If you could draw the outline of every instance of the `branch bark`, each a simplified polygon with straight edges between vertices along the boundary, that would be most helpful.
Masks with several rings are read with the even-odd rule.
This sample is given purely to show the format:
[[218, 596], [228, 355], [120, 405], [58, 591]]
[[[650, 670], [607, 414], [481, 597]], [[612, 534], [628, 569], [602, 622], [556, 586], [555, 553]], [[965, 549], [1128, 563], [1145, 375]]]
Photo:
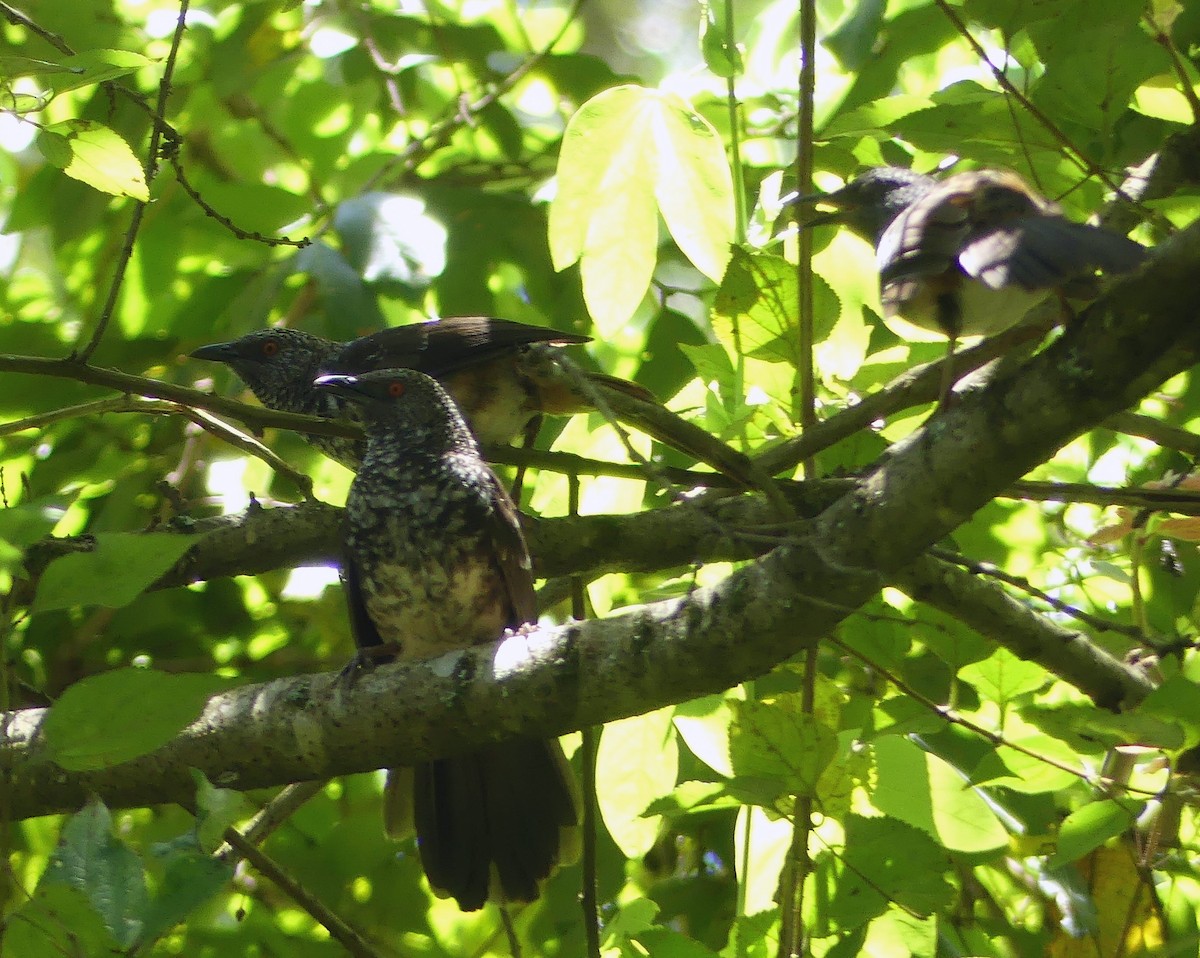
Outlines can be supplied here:
[[[896, 579], [934, 543], [1071, 438], [1139, 398], [1159, 383], [1196, 362], [1200, 346], [1192, 279], [1200, 262], [1200, 225], [1179, 235], [1141, 276], [1122, 282], [1059, 340], [1019, 368], [1005, 368], [907, 440], [892, 447], [873, 470], [791, 534], [791, 540], [744, 566], [719, 585], [601, 620], [547, 629], [421, 663], [388, 666], [345, 690], [329, 675], [304, 676], [246, 688], [214, 698], [201, 718], [164, 749], [109, 770], [70, 775], [48, 762], [38, 732], [45, 711], [30, 710], [5, 716], [0, 758], [15, 818], [74, 808], [92, 791], [114, 805], [141, 805], [187, 798], [193, 786], [187, 769], [196, 766], [221, 785], [248, 788], [346, 773], [446, 754], [513, 733], [551, 734], [615, 719], [718, 690], [763, 672], [807, 647], [871, 597], [885, 581]], [[314, 521], [313, 552], [329, 551], [328, 525], [336, 510], [323, 508], [288, 512], [283, 522]], [[1109, 685], [1095, 694], [1108, 704], [1136, 699], [1146, 687], [1138, 676], [1113, 674]], [[908, 583], [927, 598], [939, 592], [928, 578]], [[1056, 655], [1077, 645], [1058, 636]]]

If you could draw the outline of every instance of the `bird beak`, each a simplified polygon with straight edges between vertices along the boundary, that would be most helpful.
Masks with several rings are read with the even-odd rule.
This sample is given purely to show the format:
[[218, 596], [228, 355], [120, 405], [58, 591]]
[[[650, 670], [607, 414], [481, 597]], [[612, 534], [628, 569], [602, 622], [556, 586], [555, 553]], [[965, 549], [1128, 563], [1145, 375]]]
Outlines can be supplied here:
[[349, 399], [362, 401], [366, 396], [357, 377], [349, 375], [331, 374], [318, 376], [313, 383], [315, 387], [328, 390], [333, 393]]
[[190, 358], [227, 363], [239, 358], [236, 346], [232, 343], [217, 343], [203, 346], [190, 353]]
[[822, 204], [835, 207], [832, 211], [825, 212], [815, 211], [803, 220], [801, 227], [808, 227], [832, 223], [839, 223], [844, 220], [847, 204], [838, 196], [839, 190], [831, 193], [818, 193], [802, 195], [794, 192], [780, 200], [783, 206], [797, 205], [810, 206], [817, 204]]

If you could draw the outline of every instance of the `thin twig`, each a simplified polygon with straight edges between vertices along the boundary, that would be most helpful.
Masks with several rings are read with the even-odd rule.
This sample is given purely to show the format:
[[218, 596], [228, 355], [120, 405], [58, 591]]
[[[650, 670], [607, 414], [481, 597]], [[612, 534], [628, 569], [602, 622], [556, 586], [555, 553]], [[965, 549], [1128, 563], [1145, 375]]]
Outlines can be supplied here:
[[994, 65], [982, 45], [972, 34], [957, 10], [946, 0], [934, 0], [935, 4], [951, 22], [959, 34], [966, 40], [982, 63], [986, 64], [1001, 88], [1020, 103], [1023, 108], [1063, 149], [1067, 157], [1081, 172], [1098, 179], [1114, 194], [1137, 209], [1145, 217], [1165, 224], [1165, 217], [1146, 208], [1138, 201], [1124, 192], [1122, 186], [1105, 171], [1090, 160], [1086, 152], [1077, 146], [1050, 118], [1013, 84], [1004, 71]]
[[545, 47], [527, 58], [510, 73], [501, 79], [489, 93], [472, 103], [459, 103], [453, 115], [433, 125], [425, 135], [409, 144], [402, 153], [379, 169], [363, 186], [363, 192], [378, 188], [398, 167], [406, 171], [414, 169], [448, 140], [455, 130], [474, 122], [474, 117], [490, 107], [507, 93], [553, 50], [565, 35], [581, 8], [583, 0], [574, 0], [566, 14], [561, 28]]
[[1166, 52], [1179, 81], [1176, 88], [1188, 103], [1193, 118], [1192, 123], [1200, 122], [1200, 97], [1195, 92], [1187, 64], [1181, 56], [1172, 38], [1164, 32], [1149, 12], [1144, 12], [1142, 18], [1153, 33], [1153, 38]]
[[135, 399], [125, 397], [87, 403], [55, 410], [3, 425], [0, 429], [0, 435], [42, 428], [55, 422], [109, 413], [134, 413], [146, 415], [170, 415], [182, 417], [246, 453], [264, 461], [275, 471], [288, 477], [307, 499], [312, 497], [312, 479], [297, 470], [256, 439], [217, 418], [203, 409], [169, 400], [151, 399]]
[[943, 377], [942, 365], [952, 360], [956, 379], [1013, 349], [1019, 344], [1042, 336], [1042, 330], [1038, 325], [1021, 324], [996, 336], [988, 338], [968, 349], [957, 351], [953, 357], [925, 364], [906, 371], [881, 389], [828, 419], [817, 423], [801, 435], [783, 442], [754, 457], [754, 462], [768, 474], [775, 475], [794, 467], [806, 458], [904, 409], [936, 401]]
[[[324, 780], [292, 784], [285, 787], [244, 826], [240, 833], [246, 841], [259, 846], [304, 804], [321, 791], [328, 784]], [[213, 857], [231, 864], [243, 856], [227, 841], [217, 851]]]
[[[580, 896], [588, 958], [600, 958], [599, 917], [597, 890], [597, 803], [595, 765], [598, 741], [598, 730], [593, 726], [586, 726], [581, 731], [580, 757], [581, 761], [582, 823], [582, 887]], [[586, 609], [583, 579], [577, 575], [571, 577], [571, 615], [577, 622], [586, 618]], [[573, 517], [579, 515], [579, 479], [575, 473], [568, 476], [568, 512]]]
[[257, 231], [246, 230], [236, 225], [233, 220], [218, 211], [207, 202], [187, 178], [182, 165], [177, 155], [167, 157], [175, 173], [177, 181], [188, 195], [207, 216], [215, 220], [238, 239], [254, 241], [270, 247], [288, 246], [302, 249], [311, 245], [312, 241], [307, 235], [296, 241], [285, 237], [269, 237]]
[[23, 27], [36, 35], [65, 55], [72, 56], [75, 52], [60, 36], [39, 25], [24, 13], [4, 2], [0, 2], [0, 10], [11, 23]]
[[290, 876], [272, 859], [233, 828], [227, 828], [223, 834], [224, 841], [231, 846], [260, 873], [272, 881], [316, 921], [326, 929], [332, 937], [357, 958], [381, 958], [382, 953], [378, 950], [340, 917], [312, 895]]
[[[135, 201], [133, 212], [116, 264], [106, 300], [92, 336], [82, 350], [74, 349], [71, 358], [86, 362], [98, 346], [111, 320], [147, 204], [141, 201]], [[159, 95], [152, 119], [152, 129], [144, 169], [145, 187], [150, 189], [158, 169], [158, 153], [172, 78], [182, 37], [186, 27], [186, 18], [190, 0], [180, 0], [178, 20], [159, 86]]]
[[928, 551], [930, 556], [961, 567], [973, 574], [979, 574], [1011, 586], [1044, 602], [1053, 609], [1071, 617], [1100, 632], [1112, 632], [1124, 635], [1138, 642], [1144, 641], [1146, 637], [1142, 629], [1117, 623], [1092, 614], [1050, 595], [1023, 577], [1009, 574], [988, 562], [979, 562], [957, 554], [935, 548]]
[[1091, 773], [1081, 767], [1075, 767], [1051, 757], [1037, 752], [1019, 743], [1006, 740], [1003, 734], [988, 729], [966, 718], [950, 707], [942, 706], [907, 684], [896, 675], [858, 650], [843, 642], [835, 636], [830, 636], [828, 640], [846, 654], [858, 660], [886, 679], [905, 695], [913, 699], [932, 713], [952, 724], [956, 724], [980, 736], [996, 747], [1007, 747], [1037, 761], [1070, 774], [1092, 787], [1108, 792], [1113, 786], [1150, 797], [1157, 795], [1157, 791], [1138, 789], [1123, 783], [1116, 783], [1104, 776]]

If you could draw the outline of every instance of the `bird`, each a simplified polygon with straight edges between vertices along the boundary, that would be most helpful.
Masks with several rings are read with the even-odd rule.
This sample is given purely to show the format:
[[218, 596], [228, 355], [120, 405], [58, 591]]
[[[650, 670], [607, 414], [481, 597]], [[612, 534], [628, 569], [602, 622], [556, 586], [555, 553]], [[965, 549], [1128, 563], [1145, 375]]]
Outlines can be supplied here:
[[1021, 321], [1033, 308], [1052, 295], [1095, 297], [1095, 272], [1124, 273], [1137, 269], [1148, 257], [1147, 249], [1127, 237], [1065, 218], [1059, 206], [1043, 197], [1012, 171], [983, 169], [956, 173], [941, 180], [900, 167], [879, 167], [870, 169], [832, 193], [799, 198], [831, 205], [836, 210], [810, 218], [806, 225], [838, 221], [875, 246], [883, 313], [948, 337], [942, 396], [944, 404], [952, 384], [952, 359], [959, 337], [997, 334]]
[[[530, 557], [513, 502], [481, 455], [473, 435], [449, 394], [433, 379], [413, 369], [383, 369], [357, 376], [329, 374], [316, 380], [316, 389], [357, 406], [367, 434], [367, 450], [346, 499], [343, 573], [352, 630], [360, 656], [368, 660], [429, 658], [469, 645], [489, 642], [536, 620]], [[462, 911], [478, 910], [490, 899], [532, 902], [555, 867], [574, 858], [579, 818], [577, 790], [557, 740], [516, 738], [419, 765], [413, 771], [412, 810], [421, 862], [432, 888], [456, 900]], [[389, 774], [388, 791], [404, 788], [405, 776]], [[404, 797], [392, 795], [388, 802], [402, 806]]]
[[[439, 379], [450, 392], [481, 443], [508, 444], [543, 413], [564, 414], [588, 408], [585, 397], [570, 394], [564, 375], [553, 376], [552, 359], [533, 352], [535, 344], [572, 345], [588, 342], [590, 337], [483, 316], [464, 316], [388, 328], [348, 342], [333, 341], [299, 329], [271, 328], [256, 330], [234, 341], [202, 346], [191, 353], [192, 358], [227, 363], [263, 404], [273, 409], [328, 418], [358, 420], [356, 409], [335, 393], [313, 389], [313, 381], [321, 374], [354, 374], [377, 368], [415, 368]], [[366, 448], [363, 442], [345, 438], [311, 435], [309, 441], [330, 457], [355, 470]], [[599, 374], [588, 374], [592, 381], [643, 395], [649, 394], [636, 384]]]
[[[545, 415], [570, 415], [595, 409], [593, 390], [621, 417], [652, 437], [708, 463], [746, 487], [759, 481], [745, 456], [714, 439], [697, 426], [665, 411], [650, 392], [636, 383], [599, 373], [585, 372], [583, 389], [562, 363], [556, 347], [586, 343], [591, 337], [484, 316], [452, 317], [384, 329], [348, 342], [333, 341], [298, 329], [269, 328], [253, 331], [234, 341], [202, 346], [190, 353], [192, 358], [227, 363], [263, 404], [275, 410], [359, 422], [359, 412], [339, 394], [313, 389], [313, 379], [324, 374], [354, 375], [380, 368], [415, 368], [439, 380], [453, 398], [483, 446], [505, 445], [524, 433], [527, 443]], [[328, 456], [354, 471], [363, 458], [365, 443], [349, 438], [308, 434], [305, 439]]]

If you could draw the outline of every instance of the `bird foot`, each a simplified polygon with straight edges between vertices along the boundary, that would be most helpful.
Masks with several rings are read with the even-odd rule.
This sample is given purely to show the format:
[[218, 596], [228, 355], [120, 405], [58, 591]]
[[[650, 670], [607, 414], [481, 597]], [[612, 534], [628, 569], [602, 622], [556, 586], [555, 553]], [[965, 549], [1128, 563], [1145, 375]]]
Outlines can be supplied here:
[[385, 664], [393, 659], [401, 650], [400, 644], [396, 642], [388, 642], [379, 645], [375, 645], [357, 649], [353, 657], [339, 673], [338, 682], [348, 687], [352, 687], [357, 681], [361, 675], [372, 671], [380, 664]]

